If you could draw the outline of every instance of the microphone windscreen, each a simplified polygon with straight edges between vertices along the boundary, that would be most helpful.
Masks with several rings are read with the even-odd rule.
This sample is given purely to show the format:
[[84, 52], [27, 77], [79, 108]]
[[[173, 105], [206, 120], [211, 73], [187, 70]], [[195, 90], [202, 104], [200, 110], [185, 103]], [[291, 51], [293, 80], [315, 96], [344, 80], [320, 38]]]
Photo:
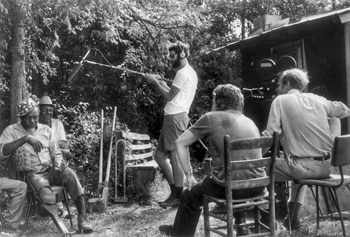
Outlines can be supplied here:
[[83, 65], [83, 63], [79, 63], [75, 68], [73, 71], [70, 75], [68, 79], [68, 81], [69, 83], [72, 79], [77, 73]]

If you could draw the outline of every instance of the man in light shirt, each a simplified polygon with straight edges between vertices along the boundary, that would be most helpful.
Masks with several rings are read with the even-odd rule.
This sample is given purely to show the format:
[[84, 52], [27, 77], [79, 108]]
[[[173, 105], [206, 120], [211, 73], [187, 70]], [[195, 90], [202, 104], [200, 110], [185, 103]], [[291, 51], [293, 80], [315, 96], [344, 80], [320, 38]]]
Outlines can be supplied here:
[[[158, 143], [155, 159], [166, 178], [169, 184], [171, 192], [170, 196], [163, 202], [158, 203], [164, 208], [169, 207], [177, 207], [180, 202], [180, 197], [183, 190], [184, 174], [176, 152], [175, 140], [187, 129], [189, 121], [188, 115], [190, 107], [193, 101], [197, 87], [198, 79], [197, 74], [193, 68], [190, 65], [187, 59], [189, 55], [189, 46], [181, 42], [173, 43], [169, 48], [169, 59], [172, 63], [172, 67], [177, 70], [176, 75], [170, 88], [159, 75], [145, 74], [148, 83], [152, 84], [156, 87], [167, 103], [164, 109], [164, 118], [161, 132]], [[169, 156], [170, 163], [166, 160]]]
[[[17, 107], [17, 115], [20, 121], [5, 128], [0, 137], [0, 144], [3, 144], [0, 154], [0, 159], [8, 158], [13, 155], [20, 157], [15, 157], [23, 160], [29, 157], [30, 161], [30, 165], [26, 172], [27, 177], [29, 178], [42, 202], [48, 204], [54, 204], [56, 201], [55, 193], [46, 186], [53, 185], [64, 186], [74, 202], [78, 211], [78, 227], [81, 232], [88, 233], [93, 231], [92, 226], [87, 222], [86, 215], [86, 209], [84, 195], [84, 191], [75, 172], [64, 164], [62, 154], [58, 147], [52, 131], [48, 126], [38, 123], [39, 115], [38, 98], [35, 96], [31, 96], [21, 102]], [[21, 156], [18, 154], [25, 154]]]
[[[326, 178], [332, 173], [331, 160], [331, 153], [333, 144], [333, 140], [328, 122], [328, 118], [336, 117], [340, 118], [350, 117], [350, 110], [346, 105], [341, 102], [332, 102], [323, 97], [310, 93], [302, 93], [310, 81], [306, 72], [299, 69], [291, 69], [283, 72], [279, 79], [276, 99], [272, 102], [266, 130], [262, 132], [262, 136], [272, 136], [273, 131], [280, 132], [280, 141], [284, 151], [285, 157], [276, 160], [276, 165], [275, 170], [276, 174], [275, 178], [277, 182], [282, 182], [300, 179], [308, 178], [319, 179]], [[289, 228], [289, 218], [291, 218], [291, 226], [292, 230], [301, 228], [298, 216], [300, 208], [301, 208], [307, 187], [303, 186], [297, 198], [296, 196], [296, 188], [293, 184], [289, 202], [290, 208], [290, 214], [294, 211], [295, 215], [291, 217], [287, 216], [284, 221], [283, 225]]]

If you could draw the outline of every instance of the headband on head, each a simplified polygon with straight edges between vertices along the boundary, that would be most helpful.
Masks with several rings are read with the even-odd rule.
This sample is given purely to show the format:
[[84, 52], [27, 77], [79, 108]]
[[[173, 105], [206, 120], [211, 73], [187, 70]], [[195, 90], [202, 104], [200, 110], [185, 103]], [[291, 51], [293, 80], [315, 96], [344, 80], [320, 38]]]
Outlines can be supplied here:
[[39, 100], [37, 96], [33, 95], [31, 95], [26, 99], [21, 102], [17, 105], [17, 116], [20, 117], [25, 115], [31, 112], [34, 108], [38, 106]]

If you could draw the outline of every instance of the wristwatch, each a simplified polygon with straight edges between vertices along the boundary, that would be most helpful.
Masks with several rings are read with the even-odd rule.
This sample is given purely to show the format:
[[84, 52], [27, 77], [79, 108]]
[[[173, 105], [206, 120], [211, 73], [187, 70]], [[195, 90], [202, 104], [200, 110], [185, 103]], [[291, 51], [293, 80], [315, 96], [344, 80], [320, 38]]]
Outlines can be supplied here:
[[192, 168], [191, 170], [184, 172], [187, 177], [189, 174], [193, 174]]

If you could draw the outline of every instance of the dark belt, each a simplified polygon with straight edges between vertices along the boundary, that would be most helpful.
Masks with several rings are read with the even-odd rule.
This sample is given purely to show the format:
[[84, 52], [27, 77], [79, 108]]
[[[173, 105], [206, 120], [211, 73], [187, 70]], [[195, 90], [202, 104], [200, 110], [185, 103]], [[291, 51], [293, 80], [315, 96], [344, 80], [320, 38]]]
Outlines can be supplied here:
[[327, 155], [323, 157], [313, 157], [314, 160], [320, 161], [324, 161], [330, 159], [330, 154]]

